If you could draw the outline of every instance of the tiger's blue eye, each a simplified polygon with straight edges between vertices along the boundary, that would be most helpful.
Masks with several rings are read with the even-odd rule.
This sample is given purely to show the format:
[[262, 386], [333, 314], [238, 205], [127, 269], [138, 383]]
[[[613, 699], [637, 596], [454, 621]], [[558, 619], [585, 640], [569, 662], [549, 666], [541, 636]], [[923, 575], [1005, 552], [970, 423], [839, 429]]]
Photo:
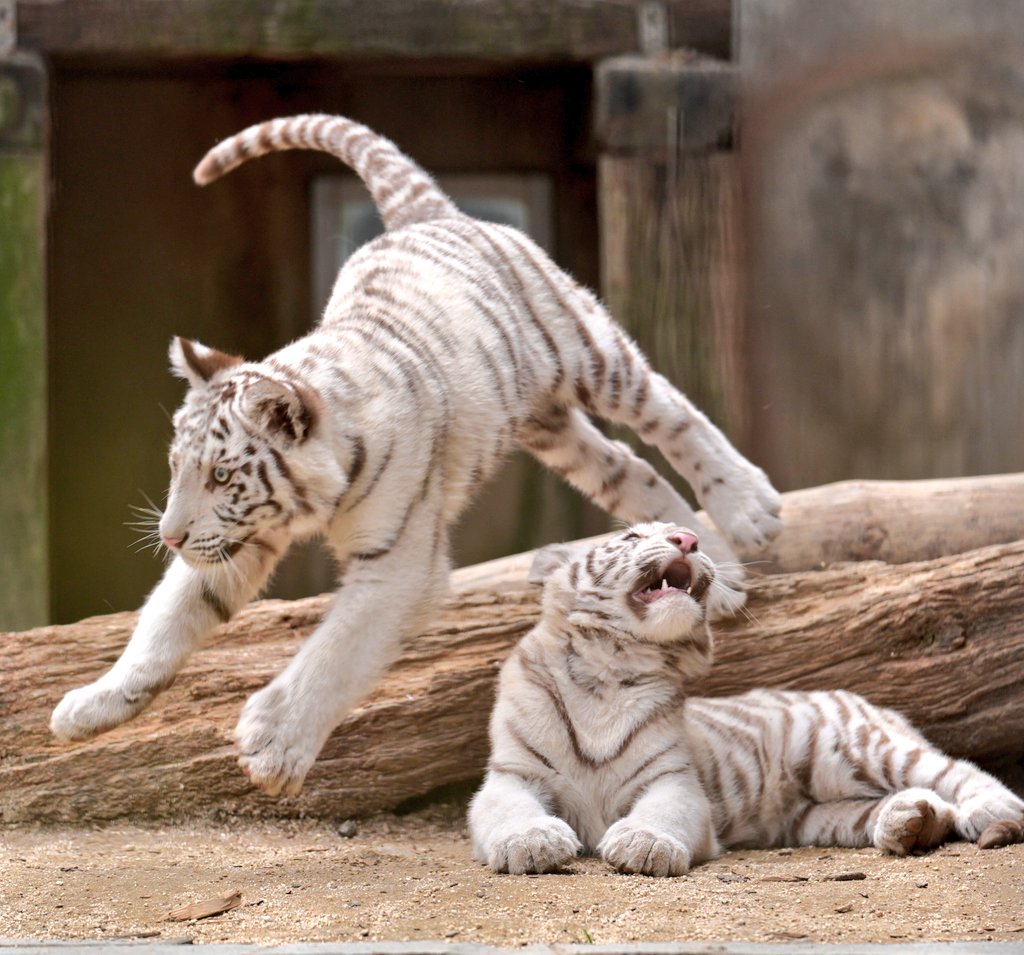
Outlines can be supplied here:
[[223, 466], [219, 466], [213, 469], [213, 478], [216, 483], [221, 484], [225, 484], [230, 477], [231, 471], [227, 468]]

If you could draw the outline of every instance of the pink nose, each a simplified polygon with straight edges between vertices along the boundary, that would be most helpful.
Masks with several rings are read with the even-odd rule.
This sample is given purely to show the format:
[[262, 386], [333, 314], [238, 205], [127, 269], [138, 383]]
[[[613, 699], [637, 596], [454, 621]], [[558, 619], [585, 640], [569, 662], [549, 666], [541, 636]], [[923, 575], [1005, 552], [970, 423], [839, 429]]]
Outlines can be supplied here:
[[669, 536], [669, 541], [677, 546], [684, 555], [692, 553], [698, 549], [698, 540], [696, 536], [687, 532], [681, 532]]
[[162, 539], [165, 546], [171, 550], [179, 550], [185, 539], [177, 537], [163, 537]]

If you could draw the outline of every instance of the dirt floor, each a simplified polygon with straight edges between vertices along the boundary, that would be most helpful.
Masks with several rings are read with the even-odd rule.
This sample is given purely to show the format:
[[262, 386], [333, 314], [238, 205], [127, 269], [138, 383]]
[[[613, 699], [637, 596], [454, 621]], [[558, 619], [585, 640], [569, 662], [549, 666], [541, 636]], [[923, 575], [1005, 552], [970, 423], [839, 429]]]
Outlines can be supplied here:
[[[871, 850], [808, 849], [734, 852], [681, 878], [661, 880], [616, 874], [597, 859], [581, 859], [562, 875], [510, 877], [496, 875], [472, 860], [460, 803], [446, 803], [404, 817], [386, 816], [340, 826], [308, 821], [195, 823], [168, 827], [117, 826], [96, 830], [62, 829], [16, 830], [0, 834], [0, 938], [189, 938], [197, 942], [283, 943], [297, 941], [452, 940], [514, 947], [529, 943], [717, 940], [855, 942], [988, 939], [1024, 941], [1024, 844], [985, 852], [957, 842], [926, 856], [896, 859]], [[165, 921], [169, 910], [240, 892], [240, 905], [229, 912], [197, 921]]]

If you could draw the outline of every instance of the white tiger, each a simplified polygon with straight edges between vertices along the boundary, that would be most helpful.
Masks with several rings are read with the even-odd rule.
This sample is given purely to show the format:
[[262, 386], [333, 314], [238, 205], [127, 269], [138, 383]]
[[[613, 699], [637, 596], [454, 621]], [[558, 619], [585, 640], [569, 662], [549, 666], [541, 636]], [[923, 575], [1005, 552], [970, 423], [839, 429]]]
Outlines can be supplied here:
[[[170, 346], [172, 368], [190, 387], [174, 419], [169, 497], [159, 531], [174, 560], [143, 608], [136, 630], [119, 660], [96, 682], [68, 693], [52, 713], [51, 730], [62, 739], [83, 739], [135, 717], [171, 682], [190, 653], [259, 591], [291, 540], [322, 534], [338, 559], [341, 596], [284, 671], [246, 703], [235, 734], [242, 767], [267, 793], [296, 793], [329, 733], [373, 684], [443, 593], [448, 576], [448, 528], [512, 445], [520, 444], [608, 511], [626, 520], [667, 518], [691, 523], [694, 513], [665, 480], [623, 444], [609, 440], [589, 421], [589, 412], [632, 426], [644, 440], [658, 447], [688, 481], [726, 538], [748, 550], [765, 544], [779, 529], [779, 497], [761, 470], [746, 461], [708, 420], [656, 372], [596, 300], [516, 229], [481, 222], [459, 212], [428, 175], [387, 140], [346, 118], [314, 115], [275, 120], [246, 130], [215, 147], [196, 168], [195, 179], [204, 185], [254, 156], [298, 147], [326, 151], [350, 165], [369, 187], [387, 231], [353, 255], [339, 274], [322, 321], [311, 333], [256, 363], [177, 337]], [[744, 597], [737, 586], [718, 590], [715, 610], [733, 612]], [[719, 557], [733, 559], [725, 540], [712, 536]]]
[[943, 755], [897, 713], [875, 707], [850, 692], [783, 692], [764, 689], [721, 699], [687, 698], [683, 684], [706, 673], [712, 662], [712, 640], [704, 608], [718, 585], [714, 566], [690, 531], [668, 524], [640, 524], [572, 560], [559, 548], [539, 552], [536, 578], [547, 578], [540, 623], [522, 639], [502, 669], [491, 724], [491, 755], [485, 782], [470, 805], [469, 826], [476, 857], [501, 873], [547, 872], [560, 868], [582, 851], [595, 852], [622, 872], [675, 876], [729, 848], [810, 845], [873, 846], [895, 854], [930, 848], [954, 834], [989, 846], [1024, 839], [1024, 801], [971, 763]]

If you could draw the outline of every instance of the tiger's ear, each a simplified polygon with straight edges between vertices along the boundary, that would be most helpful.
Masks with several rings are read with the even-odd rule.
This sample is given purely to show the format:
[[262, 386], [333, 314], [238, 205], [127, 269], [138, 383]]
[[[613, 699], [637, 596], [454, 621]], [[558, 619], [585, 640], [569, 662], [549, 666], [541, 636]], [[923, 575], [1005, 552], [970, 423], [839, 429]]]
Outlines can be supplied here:
[[571, 545], [563, 544], [551, 544], [541, 548], [536, 552], [528, 574], [528, 583], [542, 586], [553, 573], [572, 560], [575, 550]]
[[172, 339], [169, 351], [172, 372], [178, 377], [188, 381], [192, 387], [202, 387], [219, 371], [235, 366], [244, 362], [241, 357], [227, 354], [208, 347], [198, 342], [176, 336]]
[[312, 389], [283, 383], [263, 377], [246, 385], [243, 398], [245, 412], [255, 423], [262, 430], [300, 444], [308, 438], [316, 425], [321, 413], [321, 402], [318, 394]]

